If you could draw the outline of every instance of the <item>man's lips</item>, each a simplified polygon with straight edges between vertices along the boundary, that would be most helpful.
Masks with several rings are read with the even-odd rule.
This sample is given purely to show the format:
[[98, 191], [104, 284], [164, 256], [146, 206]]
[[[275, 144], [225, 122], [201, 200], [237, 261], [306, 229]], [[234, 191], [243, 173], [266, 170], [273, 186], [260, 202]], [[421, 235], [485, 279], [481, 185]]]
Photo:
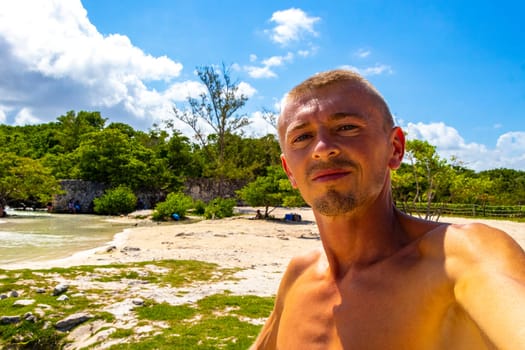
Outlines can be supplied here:
[[316, 182], [333, 181], [339, 179], [348, 175], [352, 173], [357, 167], [356, 163], [350, 159], [342, 158], [336, 158], [326, 162], [316, 162], [311, 164], [307, 169], [306, 173], [307, 177], [312, 181]]
[[349, 174], [351, 172], [350, 171], [342, 169], [326, 169], [328, 170], [319, 171], [315, 172], [311, 178], [313, 182], [314, 181], [320, 182], [327, 181], [336, 180]]

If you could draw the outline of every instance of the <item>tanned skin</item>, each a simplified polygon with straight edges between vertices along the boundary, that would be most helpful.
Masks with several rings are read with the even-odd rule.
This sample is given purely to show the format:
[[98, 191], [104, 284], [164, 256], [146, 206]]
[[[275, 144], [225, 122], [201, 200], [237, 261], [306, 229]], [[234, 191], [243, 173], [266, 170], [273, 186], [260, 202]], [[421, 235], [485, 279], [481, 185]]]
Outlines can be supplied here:
[[[381, 97], [375, 90], [359, 79], [330, 81], [323, 85], [299, 89], [286, 98], [279, 121], [279, 134], [282, 150], [282, 164], [293, 186], [299, 189], [304, 199], [312, 208], [319, 230], [323, 248], [292, 259], [283, 277], [276, 297], [274, 309], [251, 349], [402, 349], [406, 350], [457, 349], [525, 349], [525, 253], [517, 243], [504, 232], [482, 224], [452, 225], [422, 220], [403, 214], [394, 207], [390, 188], [390, 171], [399, 167], [403, 157], [405, 142], [402, 130], [391, 125], [389, 111]], [[343, 71], [339, 75], [353, 75]]]

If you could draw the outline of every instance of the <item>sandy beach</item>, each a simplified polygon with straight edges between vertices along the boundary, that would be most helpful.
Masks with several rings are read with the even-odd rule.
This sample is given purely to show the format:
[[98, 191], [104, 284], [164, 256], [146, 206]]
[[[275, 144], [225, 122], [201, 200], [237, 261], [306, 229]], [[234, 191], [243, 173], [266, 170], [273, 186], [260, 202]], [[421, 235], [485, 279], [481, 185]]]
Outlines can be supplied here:
[[[110, 334], [118, 329], [131, 329], [140, 338], [143, 331], [150, 334], [161, 331], [167, 326], [153, 323], [139, 327], [134, 301], [138, 300], [153, 300], [158, 303], [166, 302], [171, 305], [193, 304], [206, 297], [230, 292], [236, 295], [258, 295], [264, 297], [273, 297], [288, 263], [293, 256], [322, 247], [311, 209], [304, 208], [279, 208], [271, 213], [277, 220], [254, 220], [256, 208], [237, 208], [238, 216], [217, 220], [192, 220], [174, 223], [156, 223], [146, 218], [149, 212], [136, 212], [129, 216], [109, 219], [132, 224], [132, 228], [116, 235], [112, 241], [101, 247], [77, 253], [65, 259], [7, 265], [2, 268], [14, 269], [21, 268], [37, 269], [89, 265], [109, 265], [168, 259], [179, 260], [197, 260], [215, 263], [224, 268], [238, 268], [232, 278], [221, 279], [211, 282], [191, 283], [181, 288], [124, 279], [105, 283], [97, 281], [99, 275], [114, 270], [103, 266], [95, 273], [68, 278], [55, 274], [48, 276], [49, 288], [58, 283], [67, 283], [77, 292], [70, 296], [91, 294], [95, 289], [105, 297], [94, 299], [105, 304], [96, 310], [114, 314], [116, 320], [108, 322], [100, 321], [88, 322], [77, 327], [67, 335], [68, 344], [64, 349], [78, 349], [83, 348], [106, 349], [115, 344], [125, 342], [130, 339], [111, 338]], [[525, 248], [525, 224], [508, 221], [453, 218], [445, 218], [440, 221], [462, 224], [477, 221], [496, 227], [508, 233]], [[302, 220], [298, 222], [281, 220], [289, 213], [299, 214]], [[251, 323], [261, 325], [265, 319], [250, 319]]]
[[[281, 219], [288, 213], [295, 213], [301, 216], [302, 222], [294, 222], [279, 220], [254, 220], [256, 208], [237, 208], [238, 216], [217, 220], [203, 220], [192, 223], [156, 224], [147, 219], [141, 219], [148, 212], [138, 212], [126, 217], [116, 218], [111, 220], [135, 222], [136, 226], [116, 235], [113, 241], [104, 246], [87, 251], [77, 253], [65, 259], [12, 265], [7, 268], [38, 268], [109, 264], [168, 259], [198, 260], [216, 263], [224, 267], [238, 267], [242, 269], [239, 277], [245, 281], [234, 286], [235, 292], [262, 295], [273, 295], [277, 289], [279, 281], [291, 257], [321, 247], [317, 229], [312, 212], [309, 208], [278, 208], [271, 213], [275, 218]], [[525, 223], [499, 220], [454, 218], [442, 218], [443, 222], [458, 223], [481, 222], [498, 228], [510, 234], [521, 246], [525, 248]]]

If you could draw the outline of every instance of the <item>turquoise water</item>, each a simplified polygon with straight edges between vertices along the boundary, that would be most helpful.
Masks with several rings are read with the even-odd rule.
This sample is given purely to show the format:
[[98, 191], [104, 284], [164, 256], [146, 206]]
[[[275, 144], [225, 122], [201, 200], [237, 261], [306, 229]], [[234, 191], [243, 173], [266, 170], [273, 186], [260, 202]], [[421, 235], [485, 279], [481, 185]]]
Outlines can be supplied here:
[[11, 212], [10, 216], [0, 219], [0, 267], [5, 264], [64, 258], [77, 252], [94, 248], [103, 245], [112, 240], [115, 234], [121, 232], [132, 225], [106, 221], [108, 217], [92, 215], [54, 214], [49, 214], [45, 212]]

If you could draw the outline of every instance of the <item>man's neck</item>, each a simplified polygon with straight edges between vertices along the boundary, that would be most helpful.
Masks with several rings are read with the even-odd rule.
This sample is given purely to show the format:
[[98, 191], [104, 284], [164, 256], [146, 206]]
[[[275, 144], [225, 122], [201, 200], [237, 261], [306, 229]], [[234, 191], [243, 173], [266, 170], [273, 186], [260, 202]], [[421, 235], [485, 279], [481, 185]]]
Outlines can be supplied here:
[[340, 279], [347, 275], [350, 270], [360, 270], [370, 266], [394, 254], [412, 240], [403, 229], [399, 220], [398, 212], [390, 202], [387, 206], [386, 202], [382, 207], [369, 208], [365, 211], [351, 213], [341, 216], [325, 216], [314, 212], [316, 217], [318, 227], [328, 261], [329, 268], [335, 279]]

